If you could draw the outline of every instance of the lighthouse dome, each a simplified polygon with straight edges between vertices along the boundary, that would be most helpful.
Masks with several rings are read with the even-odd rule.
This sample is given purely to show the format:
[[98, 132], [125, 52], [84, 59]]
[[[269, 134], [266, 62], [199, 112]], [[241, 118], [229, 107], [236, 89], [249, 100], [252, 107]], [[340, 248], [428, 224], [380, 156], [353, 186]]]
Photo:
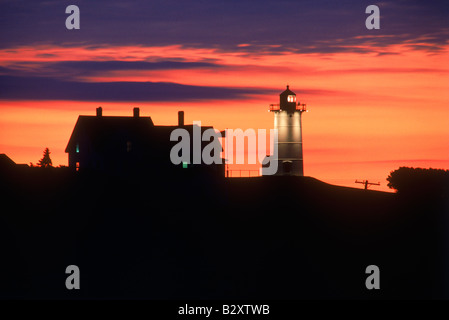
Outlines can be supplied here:
[[295, 95], [296, 97], [296, 94], [292, 91], [290, 89], [288, 84], [286, 87], [286, 90], [281, 93], [280, 95], [282, 96], [291, 95]]

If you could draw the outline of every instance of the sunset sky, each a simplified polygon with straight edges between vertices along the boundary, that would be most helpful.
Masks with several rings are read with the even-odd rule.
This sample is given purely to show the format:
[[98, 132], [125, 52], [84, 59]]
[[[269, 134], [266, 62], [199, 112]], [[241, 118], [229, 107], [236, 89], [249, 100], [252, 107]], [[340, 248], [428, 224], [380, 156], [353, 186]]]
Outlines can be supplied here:
[[[186, 124], [197, 120], [217, 128], [273, 129], [273, 114], [267, 112], [269, 103], [278, 103], [280, 94], [288, 84], [310, 111], [303, 115], [304, 173], [330, 183], [355, 187], [354, 179], [365, 179], [382, 184], [376, 190], [388, 190], [385, 179], [391, 171], [401, 166], [449, 168], [449, 1], [364, 1], [224, 0], [78, 1], [74, 2], [2, 0], [0, 4], [0, 153], [5, 153], [17, 163], [38, 162], [45, 147], [49, 147], [54, 165], [68, 165], [64, 150], [79, 114], [94, 115], [96, 107], [103, 106], [103, 115], [132, 115], [132, 107], [140, 107], [142, 116], [151, 116], [155, 124], [177, 124], [177, 110], [185, 110]], [[71, 4], [79, 5], [81, 15], [81, 29], [67, 30], [65, 8]], [[380, 30], [367, 30], [365, 7], [375, 3], [380, 9]]]

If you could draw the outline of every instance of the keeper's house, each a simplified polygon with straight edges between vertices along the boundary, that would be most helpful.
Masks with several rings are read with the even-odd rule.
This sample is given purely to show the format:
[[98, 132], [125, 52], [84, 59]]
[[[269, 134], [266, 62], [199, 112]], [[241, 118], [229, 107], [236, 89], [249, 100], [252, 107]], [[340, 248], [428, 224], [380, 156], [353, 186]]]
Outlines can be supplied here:
[[[68, 155], [69, 168], [78, 171], [92, 171], [119, 174], [139, 173], [144, 172], [155, 174], [163, 174], [168, 171], [178, 170], [187, 171], [199, 171], [217, 175], [224, 176], [224, 160], [219, 164], [192, 164], [193, 162], [174, 165], [170, 159], [170, 150], [178, 142], [170, 140], [170, 133], [177, 128], [186, 129], [192, 138], [193, 125], [184, 125], [184, 115], [183, 111], [178, 112], [178, 126], [155, 126], [151, 117], [141, 117], [139, 108], [133, 108], [133, 116], [103, 116], [101, 106], [96, 111], [96, 116], [88, 116], [80, 115], [77, 121], [65, 151]], [[208, 143], [203, 141], [201, 150]], [[211, 128], [202, 126], [201, 131]]]

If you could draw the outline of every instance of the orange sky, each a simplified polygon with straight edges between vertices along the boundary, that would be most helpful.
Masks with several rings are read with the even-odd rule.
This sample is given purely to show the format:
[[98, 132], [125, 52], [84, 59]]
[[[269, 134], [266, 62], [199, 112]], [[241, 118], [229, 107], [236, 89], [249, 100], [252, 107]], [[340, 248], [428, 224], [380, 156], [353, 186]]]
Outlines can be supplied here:
[[[449, 169], [449, 46], [438, 53], [412, 49], [405, 45], [395, 45], [383, 48], [392, 54], [363, 53], [295, 54], [287, 52], [278, 54], [234, 52], [221, 52], [215, 49], [189, 49], [178, 46], [156, 47], [112, 47], [92, 49], [53, 47], [22, 47], [0, 50], [0, 66], [32, 72], [34, 67], [45, 61], [108, 61], [112, 60], [133, 61], [183, 58], [189, 61], [202, 61], [210, 59], [223, 66], [222, 70], [205, 68], [174, 70], [105, 72], [86, 76], [73, 74], [73, 79], [87, 81], [136, 81], [173, 82], [191, 85], [278, 89], [280, 94], [288, 82], [300, 101], [307, 103], [310, 112], [303, 114], [303, 127], [305, 174], [327, 182], [356, 187], [354, 179], [367, 179], [382, 183], [376, 190], [388, 190], [385, 179], [390, 171], [402, 165]], [[269, 104], [278, 102], [278, 94], [269, 93], [238, 100], [171, 102], [141, 102], [19, 101], [0, 101], [0, 153], [5, 153], [18, 163], [38, 162], [45, 147], [49, 146], [54, 165], [67, 164], [67, 155], [63, 152], [79, 114], [95, 114], [95, 107], [102, 106], [104, 115], [132, 115], [132, 107], [141, 107], [141, 115], [151, 116], [155, 124], [176, 124], [178, 110], [185, 110], [187, 123], [199, 120], [218, 129], [233, 128], [269, 129], [273, 127], [273, 115], [266, 111]], [[43, 54], [53, 54], [46, 59]]]

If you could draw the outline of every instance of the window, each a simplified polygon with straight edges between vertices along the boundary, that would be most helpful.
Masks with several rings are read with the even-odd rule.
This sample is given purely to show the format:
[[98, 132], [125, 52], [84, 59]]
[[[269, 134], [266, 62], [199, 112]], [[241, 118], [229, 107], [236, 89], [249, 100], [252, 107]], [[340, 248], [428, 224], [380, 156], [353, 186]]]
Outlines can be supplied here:
[[296, 96], [294, 95], [288, 95], [287, 100], [289, 102], [296, 102]]
[[79, 171], [80, 167], [80, 163], [78, 162], [76, 162], [75, 166], [75, 170], [78, 171]]
[[183, 169], [188, 168], [188, 163], [186, 162], [182, 162], [182, 168], [185, 168]]
[[79, 153], [79, 143], [76, 143], [76, 153]]

